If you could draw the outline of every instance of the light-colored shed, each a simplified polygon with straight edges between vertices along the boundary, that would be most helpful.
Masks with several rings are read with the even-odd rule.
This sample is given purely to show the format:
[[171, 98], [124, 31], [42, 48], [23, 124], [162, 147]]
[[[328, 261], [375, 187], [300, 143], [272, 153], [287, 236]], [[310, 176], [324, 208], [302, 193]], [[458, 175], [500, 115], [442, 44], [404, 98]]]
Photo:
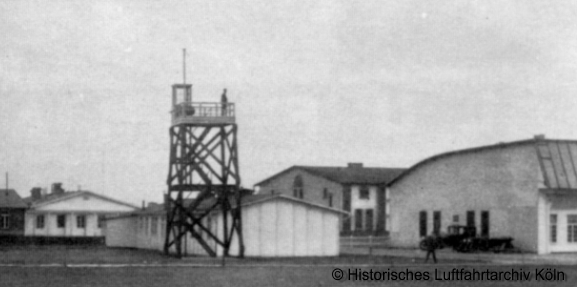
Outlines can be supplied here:
[[[243, 198], [242, 211], [242, 230], [245, 249], [245, 256], [262, 257], [328, 256], [337, 256], [339, 252], [339, 218], [343, 211], [319, 205], [282, 195], [251, 195]], [[113, 247], [131, 247], [149, 249], [163, 250], [166, 224], [164, 210], [147, 210], [107, 220], [106, 245]], [[221, 238], [223, 218], [220, 212], [215, 212], [203, 220], [204, 225]], [[190, 255], [206, 255], [204, 249], [187, 235], [183, 249], [184, 253]], [[217, 254], [222, 256], [222, 250], [205, 234], [201, 234], [208, 244], [214, 246]], [[229, 251], [231, 255], [238, 255], [238, 242], [235, 236]]]

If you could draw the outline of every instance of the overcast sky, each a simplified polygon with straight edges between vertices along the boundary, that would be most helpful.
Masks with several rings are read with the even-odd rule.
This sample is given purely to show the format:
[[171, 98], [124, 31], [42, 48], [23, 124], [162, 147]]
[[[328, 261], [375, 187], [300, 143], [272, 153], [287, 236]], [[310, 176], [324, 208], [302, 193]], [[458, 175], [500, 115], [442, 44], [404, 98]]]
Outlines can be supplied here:
[[291, 165], [345, 166], [348, 162], [363, 162], [365, 166], [407, 167], [440, 152], [531, 138], [536, 134], [545, 134], [547, 138], [577, 139], [577, 1], [524, 1], [520, 0], [448, 1], [262, 1], [129, 1], [0, 1], [0, 172], [10, 172], [10, 186], [26, 197], [33, 186], [47, 187], [53, 182], [63, 182], [65, 189], [87, 189], [133, 203], [162, 200], [168, 170], [171, 85], [182, 82], [182, 48], [187, 48], [187, 79], [193, 83], [194, 101], [218, 101], [223, 88], [227, 88], [229, 101], [236, 103], [241, 181], [247, 187]]

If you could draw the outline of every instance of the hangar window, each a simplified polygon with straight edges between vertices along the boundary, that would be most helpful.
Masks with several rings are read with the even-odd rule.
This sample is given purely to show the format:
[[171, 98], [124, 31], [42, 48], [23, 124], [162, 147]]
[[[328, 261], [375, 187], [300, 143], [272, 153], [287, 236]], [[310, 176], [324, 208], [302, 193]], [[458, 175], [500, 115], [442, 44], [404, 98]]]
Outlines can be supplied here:
[[567, 235], [568, 237], [567, 242], [577, 242], [577, 214], [572, 214], [567, 216], [567, 228], [568, 226]]
[[558, 217], [557, 219], [557, 214], [551, 214], [550, 217], [550, 239], [551, 243], [556, 243], [557, 241], [557, 223]]
[[294, 180], [293, 185], [293, 196], [297, 198], [303, 199], [304, 197], [304, 190], [303, 192], [304, 186], [303, 181], [301, 176], [299, 175], [297, 175]]
[[359, 194], [359, 198], [362, 199], [370, 199], [370, 195], [369, 188], [366, 186], [361, 186], [360, 189]]
[[489, 237], [489, 211], [481, 211], [481, 236], [484, 237]]
[[475, 226], [475, 211], [467, 211], [466, 216], [467, 216], [466, 219], [467, 223], [466, 221], [467, 226]]
[[441, 211], [434, 211], [433, 214], [433, 233], [437, 235], [441, 234], [440, 233], [441, 227]]
[[323, 190], [323, 199], [327, 199], [328, 197], [328, 190], [329, 189], [325, 188]]
[[427, 236], [427, 212], [425, 211], [420, 211], [419, 214], [419, 233], [420, 237], [424, 237]]

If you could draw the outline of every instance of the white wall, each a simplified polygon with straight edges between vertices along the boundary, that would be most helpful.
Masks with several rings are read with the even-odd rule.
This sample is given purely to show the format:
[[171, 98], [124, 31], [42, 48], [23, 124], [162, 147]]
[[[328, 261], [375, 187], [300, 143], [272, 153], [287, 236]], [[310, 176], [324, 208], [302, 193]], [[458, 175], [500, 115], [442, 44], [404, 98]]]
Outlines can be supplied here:
[[[63, 236], [76, 237], [97, 237], [104, 236], [103, 229], [98, 227], [98, 216], [110, 216], [135, 211], [135, 208], [122, 204], [111, 201], [86, 193], [60, 201], [49, 203], [35, 207], [26, 211], [25, 216], [25, 236], [46, 236], [59, 237]], [[57, 215], [65, 215], [66, 221], [65, 225], [62, 229], [57, 226]], [[37, 228], [36, 221], [38, 215], [44, 215], [45, 224], [44, 228]], [[79, 228], [77, 224], [77, 217], [82, 215], [85, 216], [85, 228]]]
[[[242, 209], [242, 229], [245, 248], [245, 256], [272, 257], [317, 256], [337, 256], [339, 252], [339, 219], [340, 213], [302, 203], [279, 199], [249, 205]], [[114, 219], [107, 221], [107, 246], [138, 247], [136, 248], [163, 250], [164, 244], [164, 230], [153, 235], [150, 227], [152, 220], [143, 219], [151, 215], [141, 215], [131, 221], [124, 219]], [[204, 226], [210, 220], [210, 229], [221, 239], [223, 220], [219, 212], [203, 220]], [[187, 235], [186, 244], [182, 250], [187, 254], [206, 255], [204, 249]], [[234, 236], [229, 255], [239, 255], [237, 236]], [[222, 255], [222, 249], [204, 234], [204, 237], [209, 245], [216, 249], [217, 255]], [[158, 216], [159, 232], [164, 223], [164, 216]], [[123, 228], [127, 224], [133, 224], [134, 228]], [[127, 232], [137, 235], [133, 239]], [[133, 240], [132, 244], [125, 243], [129, 240]], [[229, 217], [229, 227], [232, 221]]]
[[376, 186], [367, 186], [369, 190], [369, 199], [360, 199], [360, 185], [351, 185], [351, 209], [350, 213], [351, 221], [351, 230], [356, 230], [355, 221], [356, 223], [355, 212], [356, 209], [363, 209], [363, 226], [367, 226], [366, 219], [366, 209], [373, 209], [372, 231], [376, 229], [376, 225], [379, 209], [377, 205], [377, 194], [378, 190]]
[[114, 247], [134, 247], [136, 241], [137, 233], [137, 217], [125, 217], [118, 219], [107, 221], [106, 226], [106, 236], [105, 240], [107, 246]]
[[427, 211], [428, 233], [433, 231], [433, 211], [441, 211], [441, 230], [445, 232], [447, 225], [452, 224], [452, 215], [459, 215], [460, 224], [466, 224], [466, 211], [471, 210], [475, 211], [477, 231], [480, 234], [480, 212], [484, 210], [489, 211], [489, 232], [491, 237], [509, 236], [514, 238], [514, 245], [525, 250], [537, 252], [538, 246], [538, 216], [537, 211], [539, 187], [542, 182], [541, 172], [534, 145], [528, 144], [453, 155], [432, 161], [419, 167], [390, 187], [391, 203], [391, 238], [394, 246], [417, 247], [419, 240], [419, 214], [421, 210]]
[[[56, 213], [28, 211], [25, 215], [25, 236], [49, 236], [58, 237], [62, 236], [81, 237], [99, 237], [104, 235], [103, 229], [98, 227], [98, 216], [101, 215], [106, 216], [106, 213], [64, 213], [60, 212]], [[65, 215], [65, 225], [62, 229], [57, 226], [57, 216], [62, 214]], [[85, 228], [79, 228], [77, 224], [77, 216], [82, 215], [85, 217]], [[38, 215], [44, 215], [44, 228], [38, 228], [36, 223]]]
[[[568, 242], [568, 235], [567, 216], [577, 214], [577, 195], [569, 194], [550, 195], [545, 197], [544, 202], [545, 207], [543, 212], [545, 215], [542, 225], [543, 233], [543, 241], [546, 243], [542, 253], [557, 252], [577, 252], [577, 242]], [[549, 215], [552, 214], [557, 214], [557, 242], [553, 244], [550, 240], [550, 226]]]

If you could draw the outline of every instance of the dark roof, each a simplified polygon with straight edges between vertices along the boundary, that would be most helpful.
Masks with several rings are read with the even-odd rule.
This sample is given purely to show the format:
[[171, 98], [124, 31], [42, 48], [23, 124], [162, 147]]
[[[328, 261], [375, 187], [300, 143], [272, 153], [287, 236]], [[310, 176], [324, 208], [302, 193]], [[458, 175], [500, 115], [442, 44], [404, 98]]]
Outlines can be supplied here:
[[293, 166], [255, 184], [255, 186], [264, 184], [286, 173], [296, 169], [303, 170], [314, 175], [319, 176], [331, 181], [342, 184], [387, 184], [406, 170], [403, 168], [386, 168], [364, 167], [331, 167], [309, 166]]
[[537, 137], [533, 139], [503, 143], [460, 150], [439, 154], [428, 158], [414, 165], [388, 184], [393, 185], [417, 169], [431, 162], [453, 156], [490, 150], [507, 148], [515, 146], [532, 145], [535, 147], [536, 154], [539, 160], [540, 168], [543, 175], [545, 186], [554, 189], [577, 189], [577, 141], [565, 140], [550, 140]]
[[31, 196], [27, 197], [23, 199], [27, 204], [33, 207], [60, 201], [79, 196], [86, 195], [90, 195], [108, 201], [134, 208], [139, 208], [131, 204], [120, 201], [106, 196], [95, 193], [90, 191], [85, 190], [83, 191], [68, 191], [60, 193], [53, 193], [47, 194], [36, 200], [33, 200]]
[[0, 208], [26, 208], [27, 206], [25, 203], [22, 199], [14, 189], [0, 189]]

